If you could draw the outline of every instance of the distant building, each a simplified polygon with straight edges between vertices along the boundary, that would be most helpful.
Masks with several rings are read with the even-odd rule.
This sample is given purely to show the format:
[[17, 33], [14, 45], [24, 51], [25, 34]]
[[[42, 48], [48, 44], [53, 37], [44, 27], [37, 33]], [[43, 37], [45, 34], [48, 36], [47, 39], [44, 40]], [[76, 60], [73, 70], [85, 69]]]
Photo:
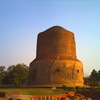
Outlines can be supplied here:
[[81, 61], [78, 60], [76, 56], [76, 46], [75, 42], [74, 35], [73, 33], [59, 26], [55, 26], [50, 28], [45, 31], [38, 34], [37, 45], [37, 52], [36, 57], [30, 64], [29, 82], [30, 85], [43, 85], [60, 86], [64, 85], [69, 86], [82, 86], [84, 82], [83, 79], [83, 66], [81, 62]]

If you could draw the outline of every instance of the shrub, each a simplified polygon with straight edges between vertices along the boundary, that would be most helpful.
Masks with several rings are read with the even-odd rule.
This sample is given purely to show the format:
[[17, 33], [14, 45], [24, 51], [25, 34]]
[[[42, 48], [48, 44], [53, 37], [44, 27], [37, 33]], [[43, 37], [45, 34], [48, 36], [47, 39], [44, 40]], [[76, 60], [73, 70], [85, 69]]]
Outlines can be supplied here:
[[67, 88], [66, 85], [63, 85], [62, 88], [64, 90], [68, 89]]

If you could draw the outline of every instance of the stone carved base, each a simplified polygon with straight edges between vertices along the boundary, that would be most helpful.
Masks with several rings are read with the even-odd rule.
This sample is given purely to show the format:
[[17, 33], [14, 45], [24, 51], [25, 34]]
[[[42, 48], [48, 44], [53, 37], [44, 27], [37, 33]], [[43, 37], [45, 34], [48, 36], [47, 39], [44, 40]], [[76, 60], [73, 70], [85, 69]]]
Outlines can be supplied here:
[[77, 60], [41, 60], [37, 61], [39, 60], [34, 60], [30, 65], [30, 71], [29, 84], [32, 85], [45, 85], [60, 86], [64, 85], [69, 86], [83, 86], [83, 66], [81, 62]]

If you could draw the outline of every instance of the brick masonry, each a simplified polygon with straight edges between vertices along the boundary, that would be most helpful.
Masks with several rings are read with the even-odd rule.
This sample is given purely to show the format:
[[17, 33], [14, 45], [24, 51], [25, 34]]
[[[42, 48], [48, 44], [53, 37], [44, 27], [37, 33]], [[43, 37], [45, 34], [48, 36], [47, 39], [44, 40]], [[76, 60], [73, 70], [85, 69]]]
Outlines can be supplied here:
[[38, 34], [37, 45], [37, 47], [36, 58], [30, 63], [30, 67], [29, 80], [28, 84], [33, 85], [43, 85], [60, 86], [64, 85], [71, 86], [83, 86], [84, 83], [83, 78], [83, 67], [82, 62], [77, 59], [76, 54], [76, 45], [74, 35], [75, 34], [59, 26], [55, 26], [50, 28], [45, 31]]

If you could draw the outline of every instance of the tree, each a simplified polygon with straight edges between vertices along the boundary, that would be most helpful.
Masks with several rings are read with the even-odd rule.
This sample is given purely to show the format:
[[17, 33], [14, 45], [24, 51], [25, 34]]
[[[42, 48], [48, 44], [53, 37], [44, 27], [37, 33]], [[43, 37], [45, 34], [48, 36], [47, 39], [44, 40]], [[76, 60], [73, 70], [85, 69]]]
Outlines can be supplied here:
[[94, 68], [91, 73], [90, 78], [94, 79], [92, 80], [97, 80], [98, 74], [96, 70]]
[[97, 71], [94, 69], [93, 69], [90, 76], [92, 78], [96, 78], [97, 76]]
[[13, 70], [16, 66], [17, 65], [12, 65], [8, 67], [7, 71], [9, 72]]
[[99, 69], [98, 74], [97, 81], [100, 82], [100, 71]]
[[24, 64], [19, 64], [15, 65], [9, 66], [8, 70], [7, 68], [8, 73], [4, 79], [3, 78], [3, 83], [6, 84], [14, 84], [18, 85], [21, 84], [25, 84], [28, 79], [29, 71], [29, 67]]
[[5, 66], [0, 66], [0, 84], [2, 84], [2, 81], [4, 77], [5, 73]]
[[97, 85], [98, 85], [98, 74], [96, 70], [94, 69], [93, 69], [90, 76], [90, 85], [94, 86]]
[[0, 66], [0, 73], [3, 73], [5, 69], [5, 66]]

